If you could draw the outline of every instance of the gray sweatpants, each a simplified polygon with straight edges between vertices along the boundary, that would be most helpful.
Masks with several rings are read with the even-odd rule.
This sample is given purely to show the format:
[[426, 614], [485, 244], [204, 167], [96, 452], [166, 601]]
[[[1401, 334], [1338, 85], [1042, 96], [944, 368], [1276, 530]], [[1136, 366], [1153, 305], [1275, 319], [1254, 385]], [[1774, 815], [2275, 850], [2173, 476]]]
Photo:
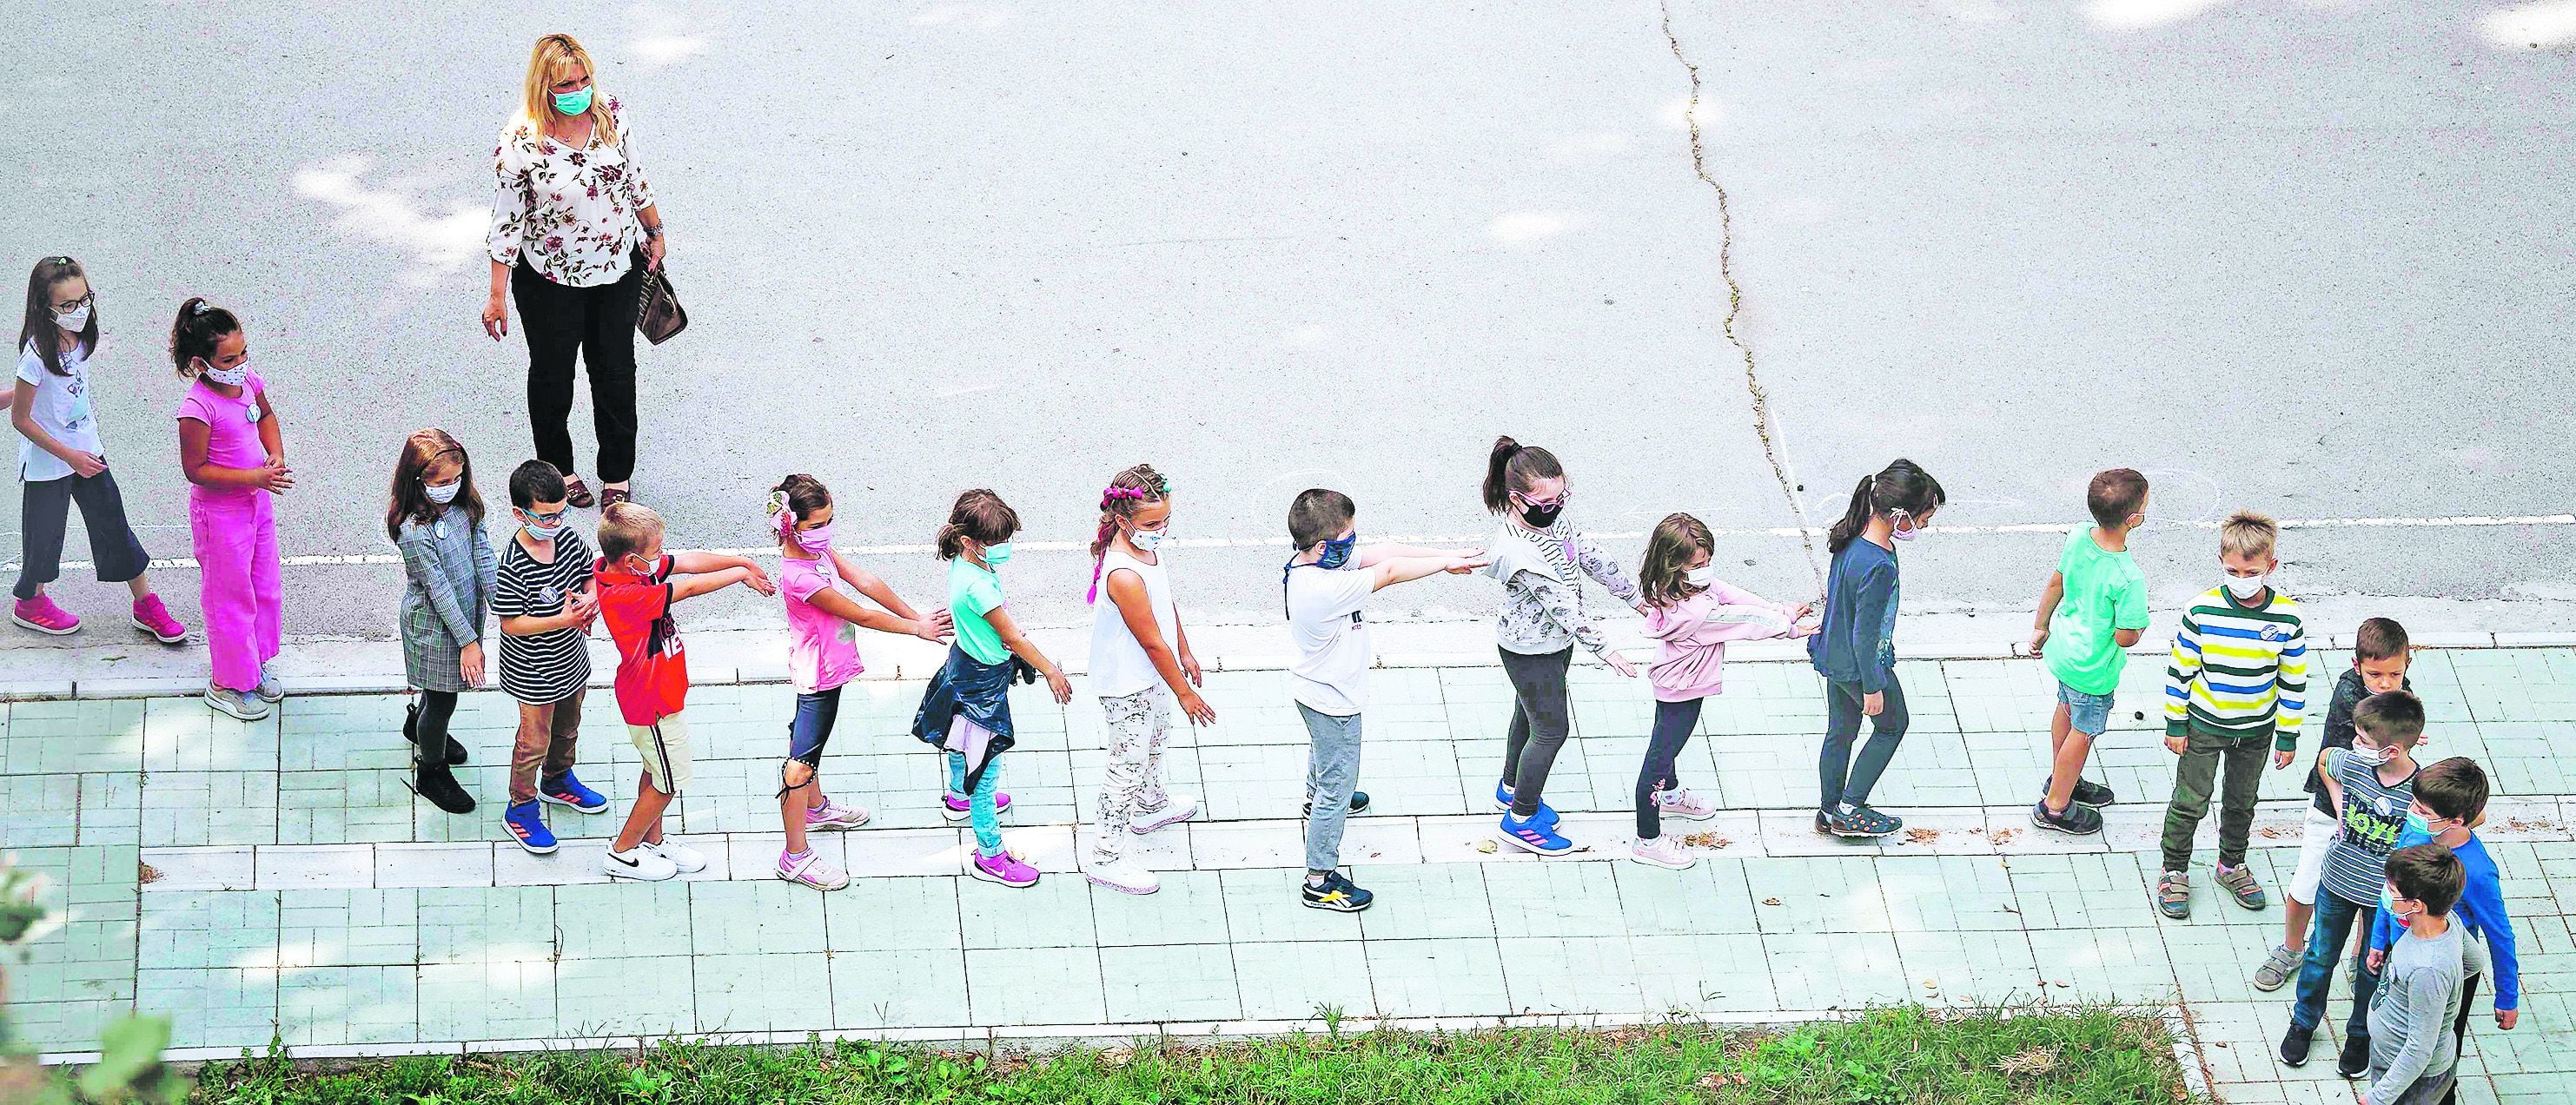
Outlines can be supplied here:
[[1306, 832], [1307, 867], [1311, 873], [1336, 870], [1360, 759], [1361, 715], [1338, 716], [1323, 714], [1299, 703], [1297, 707], [1310, 735], [1310, 765], [1306, 788], [1312, 804]]

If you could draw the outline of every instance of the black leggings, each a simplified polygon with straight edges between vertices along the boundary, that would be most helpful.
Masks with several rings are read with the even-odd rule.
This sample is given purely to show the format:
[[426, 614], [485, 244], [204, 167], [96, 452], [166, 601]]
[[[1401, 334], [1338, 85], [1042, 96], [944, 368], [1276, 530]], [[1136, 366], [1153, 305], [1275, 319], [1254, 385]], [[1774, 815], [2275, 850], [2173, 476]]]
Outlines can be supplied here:
[[567, 423], [571, 410], [577, 353], [588, 373], [598, 449], [598, 474], [605, 483], [625, 483], [633, 473], [637, 430], [635, 337], [641, 282], [640, 262], [614, 283], [592, 287], [561, 286], [522, 263], [512, 270], [511, 286], [530, 360], [526, 393], [536, 455], [566, 474], [578, 471]]
[[1549, 654], [1527, 655], [1501, 650], [1502, 664], [1516, 694], [1509, 729], [1501, 781], [1514, 788], [1511, 816], [1525, 820], [1539, 813], [1547, 779], [1557, 754], [1571, 732], [1567, 682], [1572, 647]]
[[424, 690], [413, 727], [415, 769], [434, 764], [444, 766], [451, 718], [458, 702], [458, 692]]
[[1700, 716], [1704, 698], [1677, 702], [1658, 701], [1649, 743], [1641, 767], [1635, 790], [1637, 836], [1639, 840], [1653, 840], [1661, 835], [1660, 812], [1654, 800], [1655, 791], [1678, 788], [1675, 772], [1675, 759], [1691, 737]]

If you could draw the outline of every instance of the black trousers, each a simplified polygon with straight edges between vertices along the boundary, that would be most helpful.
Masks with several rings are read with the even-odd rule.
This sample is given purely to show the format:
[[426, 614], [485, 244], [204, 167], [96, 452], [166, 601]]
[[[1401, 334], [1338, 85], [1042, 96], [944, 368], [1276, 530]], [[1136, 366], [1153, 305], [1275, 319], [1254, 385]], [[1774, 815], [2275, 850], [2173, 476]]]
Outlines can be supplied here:
[[588, 374], [598, 449], [597, 473], [605, 483], [623, 483], [632, 476], [637, 429], [635, 340], [642, 279], [640, 261], [614, 283], [585, 288], [557, 284], [520, 262], [511, 273], [511, 286], [530, 360], [526, 394], [537, 455], [564, 473], [578, 472], [568, 425], [577, 357]]
[[96, 576], [101, 582], [127, 582], [143, 574], [150, 560], [129, 524], [111, 470], [91, 476], [68, 475], [57, 479], [25, 482], [22, 486], [22, 570], [13, 592], [18, 599], [33, 599], [41, 586], [57, 579], [70, 505], [77, 501], [89, 536]]
[[1674, 766], [1678, 756], [1689, 740], [1700, 717], [1705, 699], [1691, 699], [1677, 702], [1657, 701], [1649, 742], [1635, 787], [1637, 837], [1641, 840], [1655, 840], [1661, 836], [1660, 810], [1655, 800], [1655, 792], [1679, 788]]

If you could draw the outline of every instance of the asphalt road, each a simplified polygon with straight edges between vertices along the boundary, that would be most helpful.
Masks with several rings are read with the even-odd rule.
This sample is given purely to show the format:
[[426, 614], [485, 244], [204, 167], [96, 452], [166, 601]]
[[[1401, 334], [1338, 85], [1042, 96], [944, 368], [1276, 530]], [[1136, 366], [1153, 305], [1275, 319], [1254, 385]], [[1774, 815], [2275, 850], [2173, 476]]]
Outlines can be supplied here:
[[[1475, 481], [1496, 432], [1555, 448], [1571, 465], [1581, 524], [1626, 533], [1685, 509], [1728, 531], [1719, 564], [1783, 598], [1815, 587], [1802, 541], [1761, 531], [1830, 519], [1858, 477], [1900, 454], [1927, 465], [1954, 496], [1935, 533], [1905, 551], [1914, 609], [2028, 609], [2060, 539], [1981, 528], [2078, 521], [2084, 478], [2112, 464], [2149, 472], [2160, 522], [2209, 521], [2242, 504], [2297, 519], [2514, 517], [2567, 511], [2570, 322], [2569, 43], [2500, 42], [2495, 3], [2181, 1], [1676, 4], [1669, 40], [1650, 2], [1428, 5], [144, 5], [44, 4], [0, 68], [8, 159], [26, 168], [0, 215], [0, 258], [72, 252], [91, 268], [107, 337], [94, 380], [112, 463], [156, 556], [188, 553], [170, 417], [182, 389], [160, 352], [170, 313], [190, 293], [242, 310], [301, 473], [280, 517], [290, 555], [383, 554], [382, 495], [403, 433], [440, 424], [472, 447], [497, 500], [500, 474], [528, 454], [522, 345], [480, 333], [490, 151], [535, 35], [570, 29], [598, 54], [667, 214], [690, 332], [644, 354], [642, 498], [667, 513], [675, 545], [756, 545], [762, 494], [784, 472], [813, 471], [839, 492], [845, 543], [922, 543], [958, 488], [995, 486], [1029, 519], [1028, 541], [1088, 539], [1099, 484], [1137, 459], [1174, 475], [1179, 534], [1221, 543], [1183, 550], [1175, 586], [1196, 619], [1270, 620], [1287, 499], [1318, 483], [1354, 493], [1366, 533], [1477, 536]], [[2568, 526], [2322, 526], [2292, 531], [2283, 581], [2296, 593], [2572, 598]], [[398, 569], [360, 565], [289, 568], [291, 633], [389, 635]], [[1039, 625], [1077, 621], [1087, 556], [1033, 550], [1014, 569], [1015, 602]], [[2167, 523], [2138, 541], [2160, 606], [2215, 582], [2211, 534]], [[1492, 584], [1462, 579], [1396, 593], [1390, 617], [1471, 618], [1491, 606]], [[1766, 460], [1728, 312], [1724, 247], [1782, 465]], [[936, 564], [909, 551], [870, 559], [910, 594], [936, 594]], [[72, 574], [58, 595], [78, 613], [108, 615], [119, 593]], [[703, 624], [758, 625], [776, 609], [746, 596], [713, 600]], [[1732, 225], [1690, 160], [1694, 113]], [[166, 569], [167, 590], [193, 623], [193, 572]], [[1705, 82], [1697, 112], [1676, 43]]]

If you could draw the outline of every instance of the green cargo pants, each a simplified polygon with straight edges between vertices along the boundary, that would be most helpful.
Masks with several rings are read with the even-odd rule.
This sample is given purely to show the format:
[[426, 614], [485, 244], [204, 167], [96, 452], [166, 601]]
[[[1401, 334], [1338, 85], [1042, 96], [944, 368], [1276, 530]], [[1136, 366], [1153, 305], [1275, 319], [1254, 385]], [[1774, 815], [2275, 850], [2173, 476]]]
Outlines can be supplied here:
[[2197, 828], [2207, 814], [2214, 788], [2219, 784], [2223, 762], [2224, 790], [2220, 796], [2219, 863], [2229, 866], [2241, 865], [2245, 860], [2263, 772], [2272, 748], [2273, 733], [2269, 730], [2240, 737], [2207, 732], [2194, 725], [2188, 734], [2186, 750], [2180, 755], [2176, 779], [2161, 838], [2163, 871], [2187, 871]]

